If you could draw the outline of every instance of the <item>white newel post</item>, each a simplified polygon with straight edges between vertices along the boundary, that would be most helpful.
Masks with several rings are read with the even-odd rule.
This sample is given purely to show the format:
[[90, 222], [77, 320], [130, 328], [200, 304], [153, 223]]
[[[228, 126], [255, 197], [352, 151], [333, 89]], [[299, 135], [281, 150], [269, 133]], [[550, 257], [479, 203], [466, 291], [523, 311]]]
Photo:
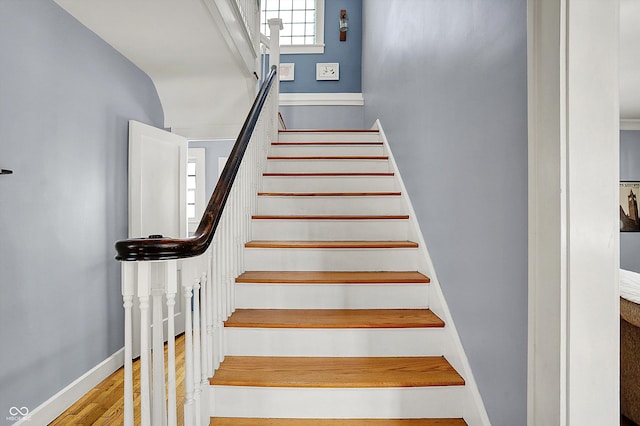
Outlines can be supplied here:
[[271, 95], [275, 98], [274, 102], [275, 110], [271, 112], [272, 116], [270, 117], [271, 123], [272, 140], [277, 140], [278, 136], [278, 119], [279, 97], [279, 85], [280, 80], [279, 76], [280, 56], [279, 33], [283, 28], [282, 20], [278, 18], [273, 18], [268, 20], [268, 23], [270, 31], [270, 66], [275, 65], [277, 70], [276, 80], [273, 85]]

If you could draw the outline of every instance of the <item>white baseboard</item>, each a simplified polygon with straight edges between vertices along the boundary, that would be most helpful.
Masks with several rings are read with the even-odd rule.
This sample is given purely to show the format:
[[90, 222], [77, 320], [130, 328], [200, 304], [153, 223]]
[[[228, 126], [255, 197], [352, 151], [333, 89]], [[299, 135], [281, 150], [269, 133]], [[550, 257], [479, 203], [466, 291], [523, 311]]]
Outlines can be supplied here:
[[124, 365], [124, 347], [118, 351], [87, 372], [22, 418], [14, 425], [38, 425], [50, 423], [88, 392], [114, 372]]
[[280, 106], [316, 106], [333, 105], [360, 106], [364, 105], [363, 93], [280, 93]]

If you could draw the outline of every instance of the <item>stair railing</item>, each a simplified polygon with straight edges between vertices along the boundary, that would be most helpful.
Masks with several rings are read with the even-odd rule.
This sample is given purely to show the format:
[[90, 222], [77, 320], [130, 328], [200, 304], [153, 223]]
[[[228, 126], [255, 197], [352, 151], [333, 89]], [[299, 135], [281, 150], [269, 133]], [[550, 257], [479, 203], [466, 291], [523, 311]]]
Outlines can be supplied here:
[[[175, 333], [174, 317], [179, 285], [181, 285], [185, 315], [184, 425], [208, 425], [210, 413], [208, 389], [208, 381], [224, 358], [223, 323], [235, 309], [233, 281], [243, 270], [243, 246], [249, 239], [251, 215], [256, 212], [257, 196], [266, 159], [266, 153], [274, 134], [274, 117], [277, 117], [276, 67], [272, 67], [268, 77], [262, 85], [244, 124], [197, 229], [193, 237], [180, 239], [154, 235], [147, 238], [121, 240], [116, 243], [117, 260], [122, 261], [122, 292], [125, 310], [124, 425], [134, 425], [134, 410], [132, 348], [132, 307], [137, 302], [140, 310], [140, 421], [142, 425], [178, 425], [176, 386], [179, 377], [176, 370]], [[167, 338], [167, 384], [165, 388], [164, 328]], [[163, 310], [166, 310], [167, 321], [163, 320]], [[164, 295], [166, 306], [161, 303]]]

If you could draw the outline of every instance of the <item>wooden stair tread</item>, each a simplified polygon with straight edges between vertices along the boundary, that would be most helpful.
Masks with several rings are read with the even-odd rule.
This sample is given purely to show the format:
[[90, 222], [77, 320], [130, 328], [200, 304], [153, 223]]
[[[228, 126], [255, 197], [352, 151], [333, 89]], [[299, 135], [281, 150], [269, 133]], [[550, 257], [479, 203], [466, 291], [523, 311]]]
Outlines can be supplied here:
[[394, 176], [394, 172], [265, 172], [262, 176], [269, 177], [366, 177], [389, 176]]
[[322, 197], [338, 197], [342, 196], [351, 197], [378, 196], [399, 196], [402, 194], [399, 192], [259, 192], [257, 196], [294, 196], [311, 197], [315, 196]]
[[280, 129], [278, 133], [379, 133], [379, 130], [375, 129]]
[[374, 328], [440, 328], [445, 326], [444, 322], [429, 309], [237, 309], [225, 323], [225, 327], [279, 328], [320, 328], [324, 329], [351, 328], [367, 329]]
[[450, 386], [461, 386], [465, 384], [464, 380], [447, 361], [444, 357], [286, 357], [227, 356], [214, 376], [210, 381], [210, 385], [303, 388], [372, 388]]
[[305, 419], [251, 418], [231, 418], [213, 417], [210, 422], [210, 426], [368, 426], [467, 426], [467, 423], [462, 419], [445, 418], [437, 419]]
[[242, 283], [272, 283], [295, 284], [386, 284], [409, 283], [418, 283], [425, 284], [431, 282], [428, 277], [416, 271], [246, 271], [237, 278], [235, 282]]
[[385, 248], [418, 248], [418, 243], [410, 241], [309, 241], [265, 240], [256, 240], [245, 243], [245, 247], [250, 248], [298, 248], [302, 249], [306, 248], [341, 249], [356, 249], [360, 248], [364, 249]]
[[254, 215], [251, 219], [260, 220], [404, 220], [409, 219], [409, 215]]
[[295, 146], [320, 145], [324, 146], [329, 145], [369, 145], [382, 146], [384, 142], [372, 141], [281, 141], [279, 142], [272, 142], [272, 146]]
[[390, 158], [387, 156], [357, 156], [353, 155], [351, 156], [268, 156], [267, 159], [270, 160], [377, 160], [387, 160]]

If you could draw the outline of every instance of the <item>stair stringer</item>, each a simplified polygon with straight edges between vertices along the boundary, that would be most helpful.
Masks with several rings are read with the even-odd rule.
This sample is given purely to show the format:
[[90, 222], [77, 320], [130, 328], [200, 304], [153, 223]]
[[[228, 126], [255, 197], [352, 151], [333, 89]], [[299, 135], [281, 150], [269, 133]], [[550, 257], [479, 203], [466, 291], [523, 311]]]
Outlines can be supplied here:
[[378, 130], [386, 153], [393, 172], [395, 173], [396, 183], [399, 187], [402, 195], [402, 199], [410, 216], [410, 238], [419, 243], [418, 254], [420, 267], [419, 271], [430, 277], [431, 281], [429, 287], [429, 308], [445, 322], [445, 331], [449, 333], [448, 340], [450, 344], [443, 346], [443, 355], [462, 376], [465, 380], [463, 413], [466, 422], [471, 426], [481, 425], [490, 426], [490, 422], [468, 360], [465, 353], [450, 311], [443, 294], [436, 272], [413, 207], [388, 141], [379, 119], [372, 125], [372, 130]]

